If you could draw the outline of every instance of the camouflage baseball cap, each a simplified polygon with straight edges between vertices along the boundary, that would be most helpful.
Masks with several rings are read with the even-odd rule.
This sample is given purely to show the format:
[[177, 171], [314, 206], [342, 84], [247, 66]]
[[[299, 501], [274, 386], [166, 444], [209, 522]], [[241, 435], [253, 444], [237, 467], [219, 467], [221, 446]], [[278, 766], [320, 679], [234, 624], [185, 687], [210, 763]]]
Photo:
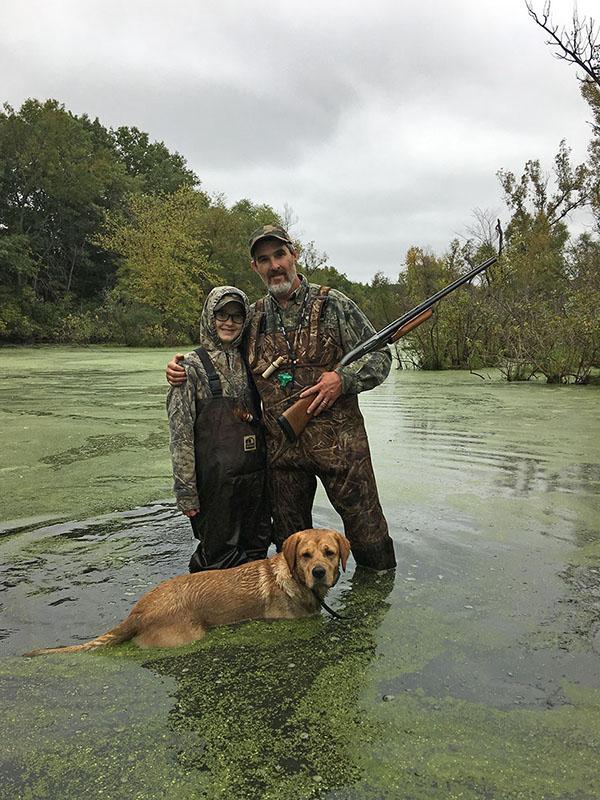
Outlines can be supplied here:
[[251, 236], [249, 242], [250, 253], [252, 254], [255, 246], [261, 239], [270, 238], [278, 239], [293, 247], [293, 241], [285, 229], [281, 226], [269, 224], [262, 226], [254, 231]]
[[213, 310], [216, 312], [222, 308], [230, 302], [234, 302], [240, 305], [245, 312], [243, 300], [240, 295], [235, 294], [231, 293], [227, 293], [222, 296], [215, 305]]

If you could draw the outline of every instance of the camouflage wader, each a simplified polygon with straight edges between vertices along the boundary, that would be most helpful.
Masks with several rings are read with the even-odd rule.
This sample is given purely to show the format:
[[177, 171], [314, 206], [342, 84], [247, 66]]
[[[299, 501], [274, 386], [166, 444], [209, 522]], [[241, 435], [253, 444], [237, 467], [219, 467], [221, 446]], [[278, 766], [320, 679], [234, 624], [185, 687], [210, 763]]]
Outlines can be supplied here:
[[273, 538], [279, 550], [284, 539], [296, 531], [312, 527], [312, 508], [318, 476], [331, 503], [342, 519], [356, 563], [376, 569], [389, 569], [396, 565], [392, 542], [379, 500], [363, 418], [355, 394], [341, 395], [334, 405], [312, 420], [296, 443], [289, 444], [276, 419], [296, 398], [300, 390], [314, 384], [323, 372], [333, 369], [344, 353], [332, 334], [321, 323], [323, 306], [327, 299], [328, 288], [310, 286], [305, 324], [295, 338], [297, 361], [291, 387], [281, 388], [277, 375], [293, 369], [289, 359], [267, 380], [261, 374], [279, 356], [289, 357], [288, 343], [281, 329], [265, 330], [265, 305], [268, 299], [259, 300], [255, 305], [255, 314], [250, 326], [248, 345], [248, 362], [263, 403], [263, 421], [266, 427]]

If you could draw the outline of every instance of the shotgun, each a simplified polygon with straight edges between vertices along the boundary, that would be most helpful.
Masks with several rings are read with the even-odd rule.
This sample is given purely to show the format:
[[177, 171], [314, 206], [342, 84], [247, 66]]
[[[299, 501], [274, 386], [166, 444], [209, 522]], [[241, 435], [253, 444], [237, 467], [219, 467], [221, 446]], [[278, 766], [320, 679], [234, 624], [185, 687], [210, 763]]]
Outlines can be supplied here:
[[[357, 360], [371, 352], [396, 341], [430, 318], [433, 313], [433, 307], [437, 302], [487, 269], [497, 261], [502, 249], [502, 233], [498, 222], [497, 230], [500, 241], [498, 253], [477, 266], [386, 326], [345, 355], [336, 367], [343, 367]], [[298, 400], [285, 411], [277, 420], [287, 439], [292, 443], [298, 439], [313, 415], [306, 412], [308, 408], [314, 399], [313, 395]]]

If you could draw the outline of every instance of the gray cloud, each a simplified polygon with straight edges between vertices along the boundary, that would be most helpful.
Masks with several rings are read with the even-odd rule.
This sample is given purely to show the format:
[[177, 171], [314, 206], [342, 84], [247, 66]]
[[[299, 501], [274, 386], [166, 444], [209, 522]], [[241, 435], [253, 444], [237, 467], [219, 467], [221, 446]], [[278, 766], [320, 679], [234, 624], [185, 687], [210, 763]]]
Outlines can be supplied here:
[[[585, 158], [588, 110], [579, 95], [574, 69], [554, 59], [542, 33], [529, 19], [522, 0], [455, 0], [451, 3], [335, 0], [326, 3], [267, 0], [205, 0], [201, 3], [98, 0], [23, 0], [4, 8], [0, 44], [0, 71], [5, 99], [17, 106], [27, 97], [56, 97], [77, 113], [87, 112], [109, 125], [136, 125], [183, 154], [210, 191], [224, 192], [232, 203], [244, 196], [280, 209], [288, 202], [300, 217], [296, 231], [328, 252], [332, 263], [356, 279], [368, 280], [377, 268], [394, 278], [410, 245], [430, 246], [439, 252], [470, 223], [474, 207], [502, 209], [502, 197], [495, 173], [501, 167], [520, 172], [526, 159], [539, 157], [548, 169], [563, 137], [574, 147], [574, 160]], [[554, 0], [557, 21], [568, 22], [572, 8], [570, 0]], [[591, 11], [591, 0], [579, 5], [580, 16]]]

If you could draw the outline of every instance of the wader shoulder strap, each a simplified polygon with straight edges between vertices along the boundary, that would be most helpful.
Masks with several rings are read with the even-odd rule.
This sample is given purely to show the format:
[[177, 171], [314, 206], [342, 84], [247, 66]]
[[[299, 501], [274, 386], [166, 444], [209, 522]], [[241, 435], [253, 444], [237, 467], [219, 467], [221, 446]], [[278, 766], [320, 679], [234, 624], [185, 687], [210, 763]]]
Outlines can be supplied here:
[[205, 348], [199, 347], [194, 352], [198, 355], [202, 363], [208, 379], [209, 384], [209, 388], [213, 397], [219, 397], [223, 395], [221, 383], [219, 376], [209, 355]]
[[254, 313], [248, 330], [246, 346], [247, 361], [248, 365], [251, 370], [255, 368], [258, 361], [258, 340], [265, 331], [266, 323], [265, 298], [260, 298], [254, 305]]
[[309, 317], [309, 335], [307, 353], [308, 359], [312, 360], [316, 358], [319, 345], [320, 345], [320, 323], [322, 319], [324, 307], [328, 298], [330, 287], [320, 285], [318, 295], [312, 300]]
[[266, 298], [262, 297], [255, 303], [256, 327], [257, 335], [264, 334], [266, 329]]

